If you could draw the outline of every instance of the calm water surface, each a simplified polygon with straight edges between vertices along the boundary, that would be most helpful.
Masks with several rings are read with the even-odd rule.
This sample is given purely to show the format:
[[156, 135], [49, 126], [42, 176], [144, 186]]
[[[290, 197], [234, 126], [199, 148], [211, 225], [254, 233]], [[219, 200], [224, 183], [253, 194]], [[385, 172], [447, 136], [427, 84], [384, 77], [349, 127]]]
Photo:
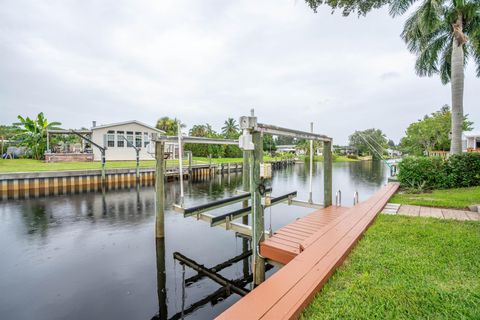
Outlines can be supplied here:
[[[173, 259], [173, 252], [178, 252], [208, 267], [213, 266], [242, 253], [245, 240], [235, 236], [234, 232], [210, 227], [207, 223], [184, 217], [168, 209], [166, 213], [166, 225], [165, 252], [161, 251], [154, 238], [154, 188], [147, 187], [139, 189], [109, 191], [105, 194], [91, 193], [26, 200], [0, 202], [0, 319], [7, 319], [158, 319], [159, 310], [167, 311], [168, 319], [183, 317], [190, 319], [212, 319], [240, 298], [234, 294], [229, 296], [218, 291], [221, 286], [205, 278], [185, 287], [182, 280], [197, 274], [193, 270], [183, 267]], [[367, 198], [387, 182], [387, 170], [381, 162], [351, 162], [347, 163], [334, 163], [333, 176], [334, 193], [341, 188], [343, 195], [342, 205], [351, 205], [354, 191], [358, 190], [361, 200]], [[241, 186], [241, 174], [219, 176], [207, 181], [185, 182], [186, 207], [231, 195]], [[274, 173], [272, 184], [274, 197], [297, 189], [300, 199], [307, 200], [309, 168], [301, 163]], [[281, 204], [265, 210], [266, 227], [274, 230], [313, 210]], [[158, 293], [163, 284], [157, 284], [157, 257], [164, 254], [165, 258], [167, 300], [164, 304]], [[323, 202], [322, 167], [318, 162], [314, 168], [314, 201]], [[230, 279], [240, 279], [246, 276], [244, 268], [247, 261], [241, 261], [221, 271], [222, 275]], [[179, 197], [179, 183], [168, 183], [166, 188], [167, 208]], [[238, 205], [216, 210], [215, 214], [230, 211]], [[217, 291], [212, 299], [205, 298]]]

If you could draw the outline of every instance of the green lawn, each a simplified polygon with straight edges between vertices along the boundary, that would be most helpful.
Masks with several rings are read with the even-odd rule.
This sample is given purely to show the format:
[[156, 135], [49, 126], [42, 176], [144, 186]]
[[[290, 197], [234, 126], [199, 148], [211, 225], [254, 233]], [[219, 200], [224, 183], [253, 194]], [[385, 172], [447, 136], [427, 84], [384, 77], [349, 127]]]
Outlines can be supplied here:
[[[336, 162], [353, 162], [360, 161], [360, 159], [353, 159], [346, 157], [348, 156], [334, 155], [333, 157], [333, 161]], [[314, 161], [323, 161], [323, 156], [314, 156]], [[309, 156], [305, 156], [304, 159], [305, 162], [308, 162], [310, 158]]]
[[[50, 171], [75, 170], [101, 169], [101, 163], [97, 161], [93, 162], [75, 162], [53, 163], [46, 163], [40, 160], [24, 159], [16, 159], [10, 160], [0, 159], [0, 173], [19, 172]], [[136, 161], [106, 161], [106, 168], [136, 168]], [[243, 163], [243, 158], [211, 158], [212, 164], [233, 163]], [[156, 165], [154, 160], [148, 160], [146, 161], [140, 161], [140, 168], [152, 168]], [[210, 160], [206, 157], [193, 157], [193, 163], [196, 164], [209, 163]], [[178, 160], [167, 160], [167, 166], [174, 166], [178, 165]], [[278, 160], [282, 159], [279, 157], [275, 157], [265, 156], [263, 161]], [[339, 157], [334, 161], [353, 161], [345, 157]], [[188, 161], [184, 160], [184, 165], [187, 165]]]
[[470, 205], [476, 204], [480, 204], [480, 187], [472, 187], [470, 188], [464, 188], [441, 190], [435, 190], [430, 193], [412, 194], [404, 193], [396, 193], [389, 202], [395, 203], [417, 205], [437, 207], [456, 208], [465, 208]]
[[[40, 160], [24, 159], [16, 159], [10, 160], [0, 159], [0, 173], [19, 172], [50, 171], [77, 170], [101, 169], [101, 164], [99, 161], [91, 162], [74, 162], [52, 163], [46, 163]], [[106, 168], [136, 168], [136, 161], [106, 161]], [[221, 159], [212, 158], [212, 164], [243, 162], [242, 158], [219, 158]], [[151, 168], [155, 167], [155, 160], [147, 160], [145, 161], [140, 161], [140, 168]], [[209, 163], [209, 159], [204, 157], [193, 157], [193, 164], [202, 164]], [[167, 160], [167, 166], [178, 166], [178, 160]], [[188, 161], [184, 160], [184, 165], [188, 165]], [[265, 160], [270, 160], [273, 158], [265, 157]]]
[[347, 259], [302, 314], [302, 319], [480, 319], [480, 223], [471, 221], [457, 221], [415, 217], [380, 215]]
[[[15, 172], [51, 171], [74, 170], [101, 169], [101, 163], [97, 161], [93, 162], [75, 162], [53, 163], [46, 163], [40, 160], [22, 159], [16, 159], [10, 160], [0, 159], [0, 173]], [[106, 168], [136, 168], [136, 161], [106, 161]], [[143, 168], [155, 167], [155, 160], [150, 161], [140, 161], [140, 167]], [[168, 165], [173, 165], [173, 163], [169, 161]]]

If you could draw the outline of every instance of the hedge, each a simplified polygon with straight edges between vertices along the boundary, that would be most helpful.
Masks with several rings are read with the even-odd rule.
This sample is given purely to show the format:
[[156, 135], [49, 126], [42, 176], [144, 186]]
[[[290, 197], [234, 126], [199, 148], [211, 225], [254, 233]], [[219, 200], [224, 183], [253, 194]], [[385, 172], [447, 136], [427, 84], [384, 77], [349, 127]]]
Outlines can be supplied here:
[[465, 153], [460, 155], [453, 155], [446, 159], [438, 157], [409, 157], [405, 158], [400, 162], [399, 167], [398, 179], [402, 186], [411, 188], [436, 189], [441, 189], [480, 186], [480, 153]]

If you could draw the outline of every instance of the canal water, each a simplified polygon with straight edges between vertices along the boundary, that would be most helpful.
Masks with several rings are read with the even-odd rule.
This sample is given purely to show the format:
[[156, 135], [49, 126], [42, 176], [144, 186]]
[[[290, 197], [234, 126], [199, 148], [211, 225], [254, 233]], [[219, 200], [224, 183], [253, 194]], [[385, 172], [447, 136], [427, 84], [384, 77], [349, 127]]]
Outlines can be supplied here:
[[[104, 196], [100, 193], [90, 193], [34, 199], [0, 202], [0, 319], [65, 319], [182, 319], [212, 319], [240, 298], [236, 293], [230, 295], [214, 282], [206, 278], [183, 285], [185, 280], [197, 274], [191, 269], [180, 265], [172, 256], [177, 252], [210, 268], [240, 254], [245, 250], [246, 240], [236, 236], [234, 232], [215, 227], [194, 218], [185, 218], [169, 209], [179, 196], [179, 183], [171, 182], [166, 185], [166, 200], [167, 204], [165, 249], [156, 243], [154, 236], [154, 188], [148, 187], [108, 191]], [[352, 205], [354, 191], [359, 191], [360, 201], [367, 198], [386, 183], [388, 170], [382, 162], [363, 161], [361, 162], [334, 163], [333, 174], [334, 195], [339, 188], [343, 193], [342, 205]], [[241, 186], [241, 172], [196, 182], [185, 181], [186, 207], [233, 195]], [[308, 195], [309, 165], [298, 164], [275, 172], [271, 183], [273, 190], [272, 197], [298, 190], [298, 199], [306, 200]], [[265, 210], [266, 228], [276, 229], [313, 210], [280, 204]], [[235, 263], [219, 272], [231, 281], [247, 277], [248, 259]], [[322, 203], [322, 163], [314, 163], [313, 200]], [[213, 214], [223, 213], [242, 206], [240, 204], [217, 210]], [[164, 258], [166, 281], [161, 281], [163, 258]], [[166, 300], [162, 298], [162, 292], [166, 292]], [[275, 272], [275, 267], [268, 274]]]

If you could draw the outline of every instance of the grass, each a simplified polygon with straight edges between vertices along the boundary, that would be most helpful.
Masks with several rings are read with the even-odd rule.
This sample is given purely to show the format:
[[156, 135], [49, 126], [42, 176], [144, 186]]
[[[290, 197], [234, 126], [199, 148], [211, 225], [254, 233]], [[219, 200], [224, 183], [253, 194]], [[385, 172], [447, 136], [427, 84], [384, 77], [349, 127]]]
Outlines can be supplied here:
[[[96, 169], [101, 169], [101, 163], [97, 161], [93, 162], [75, 162], [53, 163], [46, 163], [40, 160], [24, 159], [18, 159], [10, 160], [0, 159], [0, 173], [19, 172], [49, 171], [81, 170]], [[106, 169], [119, 168], [136, 168], [136, 161], [106, 161]], [[155, 160], [149, 161], [140, 161], [140, 168], [150, 168], [155, 166]], [[173, 162], [170, 162], [169, 165], [173, 165]]]
[[302, 319], [480, 319], [480, 223], [472, 221], [457, 221], [415, 217], [380, 215], [376, 221], [369, 229], [345, 262], [337, 271], [302, 314]]
[[[333, 158], [333, 162], [353, 162], [360, 161], [360, 159], [353, 159], [349, 158], [346, 156], [338, 155], [334, 155]], [[323, 161], [323, 156], [314, 156], [313, 160], [316, 161]], [[304, 156], [303, 159], [306, 162], [308, 162], [310, 158], [309, 156]]]
[[393, 196], [390, 202], [394, 203], [427, 206], [435, 207], [456, 208], [462, 209], [474, 204], [480, 204], [480, 187], [473, 187], [469, 188], [464, 188], [440, 190], [435, 190], [430, 193], [411, 194], [405, 193], [398, 193]]
[[[95, 169], [100, 169], [102, 164], [98, 161], [92, 162], [75, 162], [53, 163], [46, 163], [40, 160], [24, 159], [18, 159], [10, 160], [0, 159], [0, 173], [25, 172], [48, 171], [82, 170]], [[106, 161], [106, 169], [121, 168], [136, 168], [136, 161]], [[242, 163], [244, 158], [211, 158], [213, 164], [232, 163]], [[151, 168], [155, 167], [155, 160], [146, 160], [144, 161], [140, 161], [140, 168]], [[193, 157], [193, 164], [208, 163], [210, 160], [206, 157]], [[281, 160], [281, 158], [279, 157], [264, 156], [264, 161]], [[335, 159], [336, 162], [347, 161], [357, 161], [340, 156]], [[176, 166], [179, 162], [176, 160], [167, 160], [167, 166]], [[184, 164], [187, 165], [188, 161], [184, 161]]]

